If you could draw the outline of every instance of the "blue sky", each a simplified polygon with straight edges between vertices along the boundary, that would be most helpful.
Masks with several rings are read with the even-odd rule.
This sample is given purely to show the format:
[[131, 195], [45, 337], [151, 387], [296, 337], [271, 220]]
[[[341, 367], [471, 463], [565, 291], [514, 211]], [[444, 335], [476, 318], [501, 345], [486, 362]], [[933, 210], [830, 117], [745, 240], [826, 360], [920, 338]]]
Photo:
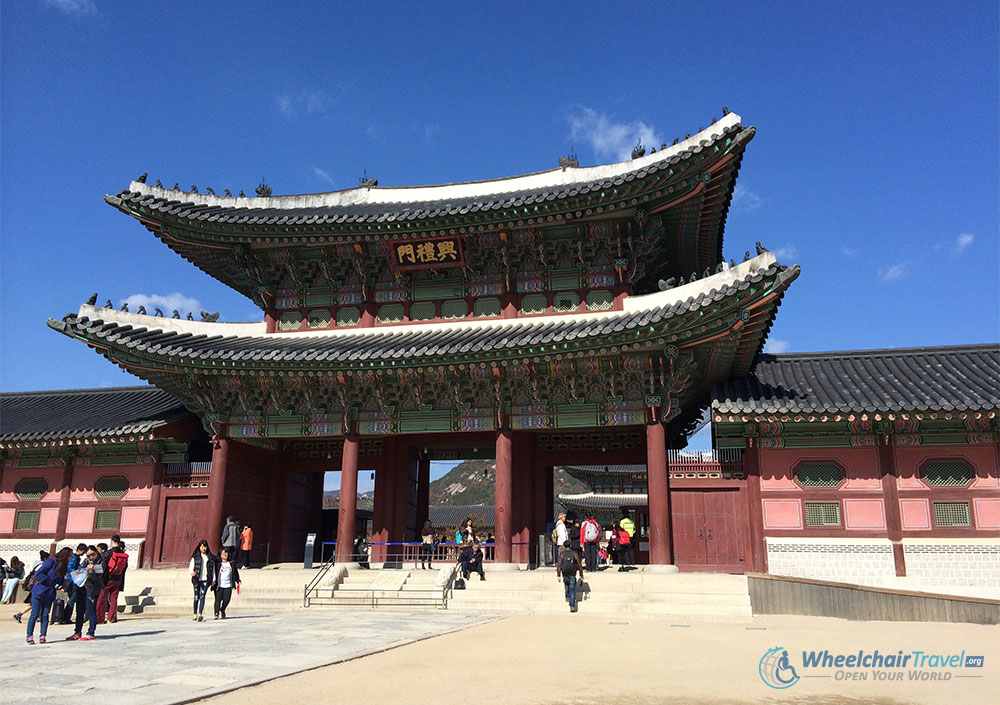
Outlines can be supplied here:
[[44, 320], [73, 311], [96, 290], [101, 300], [160, 303], [161, 307], [222, 312], [222, 320], [260, 320], [255, 305], [185, 262], [134, 221], [102, 202], [144, 171], [165, 184], [251, 191], [264, 176], [277, 195], [352, 188], [365, 170], [386, 186], [493, 178], [552, 168], [572, 147], [584, 166], [621, 160], [639, 136], [654, 146], [706, 125], [726, 106], [759, 130], [747, 150], [726, 231], [725, 255], [738, 258], [758, 240], [803, 270], [780, 309], [768, 346], [774, 352], [991, 342], [998, 341], [998, 155], [998, 3], [432, 3], [141, 3], [92, 0], [28, 0], [0, 4], [0, 156], [0, 391], [140, 384], [82, 345], [48, 330]]

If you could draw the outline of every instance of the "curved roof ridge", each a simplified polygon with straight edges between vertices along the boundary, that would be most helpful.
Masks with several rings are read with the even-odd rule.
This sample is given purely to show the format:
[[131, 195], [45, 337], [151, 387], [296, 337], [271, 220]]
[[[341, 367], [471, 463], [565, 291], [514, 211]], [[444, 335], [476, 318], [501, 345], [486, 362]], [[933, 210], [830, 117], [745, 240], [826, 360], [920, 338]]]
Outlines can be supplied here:
[[0, 397], [13, 397], [42, 396], [48, 395], [53, 396], [61, 396], [81, 394], [112, 393], [154, 391], [169, 393], [155, 385], [149, 384], [144, 385], [105, 387], [60, 389], [6, 392], [0, 392]]
[[762, 353], [759, 357], [761, 363], [771, 361], [799, 360], [814, 357], [873, 357], [888, 354], [896, 355], [907, 354], [938, 354], [952, 352], [963, 352], [977, 350], [994, 350], [1000, 353], [1000, 343], [977, 343], [969, 344], [891, 348], [880, 348], [845, 350], [832, 350], [808, 352], [768, 353]]

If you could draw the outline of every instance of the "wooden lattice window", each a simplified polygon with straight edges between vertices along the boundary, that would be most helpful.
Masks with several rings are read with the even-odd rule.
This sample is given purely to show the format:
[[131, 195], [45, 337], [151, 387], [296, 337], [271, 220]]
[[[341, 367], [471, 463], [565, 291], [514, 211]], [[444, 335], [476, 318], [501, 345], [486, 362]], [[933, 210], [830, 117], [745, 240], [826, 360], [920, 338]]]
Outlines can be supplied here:
[[501, 306], [499, 298], [495, 297], [476, 298], [473, 307], [473, 315], [476, 317], [492, 317], [501, 315]]
[[612, 293], [607, 290], [596, 290], [587, 293], [585, 300], [587, 310], [594, 311], [612, 310], [614, 303], [614, 298]]
[[39, 511], [20, 511], [16, 515], [14, 530], [19, 531], [37, 530], [39, 515]]
[[314, 309], [309, 311], [307, 319], [307, 324], [309, 328], [325, 328], [329, 327], [331, 318], [329, 309], [323, 309]]
[[387, 304], [380, 307], [377, 318], [377, 323], [398, 323], [403, 321], [404, 315], [404, 308], [402, 304], [394, 303], [396, 304]]
[[802, 487], [815, 488], [831, 488], [839, 486], [844, 477], [844, 471], [834, 463], [806, 463], [799, 466], [795, 471], [796, 479]]
[[94, 531], [118, 531], [120, 522], [120, 510], [98, 510], [95, 515]]
[[356, 307], [344, 307], [337, 310], [336, 321], [336, 326], [356, 326], [360, 321], [360, 309]]
[[564, 292], [555, 294], [553, 298], [553, 309], [557, 312], [571, 312], [579, 309], [580, 299], [577, 293]]
[[434, 302], [426, 301], [428, 302], [416, 302], [411, 304], [409, 316], [411, 321], [416, 321], [431, 320], [435, 318], [436, 314], [435, 306]]
[[804, 502], [805, 514], [805, 525], [811, 527], [839, 527], [841, 524], [841, 515], [839, 502]]
[[17, 482], [15, 489], [15, 493], [18, 499], [41, 499], [48, 490], [46, 479], [41, 478], [23, 478]]
[[971, 526], [971, 514], [969, 502], [933, 502], [933, 509], [934, 523], [935, 527], [967, 527]]
[[967, 486], [972, 479], [974, 472], [968, 463], [958, 460], [928, 461], [921, 469], [922, 478], [929, 486]]
[[298, 330], [301, 326], [302, 318], [300, 313], [295, 311], [291, 312], [285, 312], [279, 317], [278, 326], [279, 330], [282, 331]]
[[129, 483], [127, 478], [123, 476], [106, 476], [98, 479], [95, 485], [95, 492], [99, 498], [120, 498], [125, 495], [129, 488]]
[[468, 303], [464, 300], [455, 299], [442, 302], [442, 319], [448, 319], [465, 318], [468, 314]]
[[521, 312], [524, 314], [535, 314], [544, 313], [548, 307], [546, 295], [542, 294], [531, 294], [522, 297], [521, 302]]

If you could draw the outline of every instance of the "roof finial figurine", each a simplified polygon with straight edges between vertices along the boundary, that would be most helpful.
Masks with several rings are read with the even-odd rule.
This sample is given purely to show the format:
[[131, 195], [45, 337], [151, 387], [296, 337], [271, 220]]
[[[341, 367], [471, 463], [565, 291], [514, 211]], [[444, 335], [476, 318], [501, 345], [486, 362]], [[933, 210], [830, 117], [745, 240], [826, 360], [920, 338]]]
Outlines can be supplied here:
[[161, 188], [163, 188], [163, 185], [160, 179], [157, 179], [155, 183], [155, 186]]
[[631, 155], [633, 160], [641, 157], [645, 155], [645, 148], [642, 144], [641, 139], [639, 139], [636, 145], [633, 149]]
[[180, 191], [179, 184], [179, 182], [175, 182], [175, 183], [172, 188], [173, 191]]
[[727, 116], [729, 113], [729, 112], [728, 108], [724, 106], [722, 109], [722, 113], [723, 117]]
[[666, 291], [675, 287], [676, 281], [676, 277], [672, 277], [666, 280], [660, 279], [658, 283], [658, 287], [660, 291]]
[[111, 300], [109, 299], [108, 299], [105, 304], [104, 308], [109, 309], [113, 309], [113, 305]]
[[181, 317], [179, 312], [178, 309], [173, 309], [172, 314], [172, 319], [180, 319]]
[[693, 282], [698, 279], [698, 276], [696, 271], [692, 271], [688, 281]]
[[743, 260], [743, 262], [745, 262], [749, 261], [750, 257], [750, 254], [748, 249], [745, 253]]
[[558, 164], [564, 172], [568, 168], [572, 167], [575, 168], [579, 167], [579, 162], [575, 153], [571, 153], [570, 155], [559, 157]]
[[192, 185], [189, 192], [197, 194], [199, 193], [198, 187], [196, 185]]
[[201, 321], [206, 322], [214, 322], [218, 321], [219, 316], [219, 312], [209, 313], [205, 311], [201, 311]]
[[145, 305], [140, 305], [137, 311], [138, 314], [142, 315], [146, 315], [146, 310], [144, 306]]
[[144, 173], [139, 176], [136, 180], [137, 183], [141, 183], [145, 185], [148, 174], [144, 172]]
[[89, 305], [95, 305], [97, 300], [98, 295], [96, 292], [85, 302]]
[[159, 317], [163, 317], [164, 314], [162, 310], [158, 307], [154, 307], [154, 316]]
[[680, 139], [678, 138], [674, 138], [672, 145], [675, 145], [679, 143]]
[[710, 267], [706, 267], [702, 276], [704, 278], [706, 278], [710, 276], [712, 272]]
[[758, 240], [755, 244], [756, 246], [756, 251], [758, 255], [762, 254], [766, 252], [770, 252], [763, 246], [761, 244]]
[[717, 120], [717, 118], [713, 117], [711, 121], [712, 126], [713, 125], [716, 124]]
[[734, 258], [731, 258], [730, 261], [730, 268], [735, 268], [737, 265]]
[[191, 312], [188, 312], [187, 315], [187, 320], [192, 321], [194, 320], [193, 316]]
[[359, 187], [372, 188], [378, 186], [378, 180], [373, 177], [367, 177], [367, 171], [368, 170], [364, 169], [363, 176], [359, 178]]
[[682, 286], [685, 284], [685, 280], [684, 277], [680, 277], [678, 284], [678, 286]]
[[714, 273], [720, 273], [728, 269], [728, 265], [724, 258], [717, 266]]
[[124, 312], [128, 312], [129, 310], [127, 301], [122, 304], [120, 311]]
[[224, 196], [228, 197], [232, 197], [232, 194], [228, 188], [227, 188], [225, 189], [224, 190]]
[[215, 195], [216, 195], [214, 189], [211, 187], [206, 187], [206, 194]]
[[242, 189], [239, 192], [238, 197], [243, 198], [247, 197]]
[[686, 133], [685, 135], [685, 139], [689, 139], [691, 137], [691, 133]]
[[263, 177], [262, 177], [261, 181], [255, 190], [258, 197], [270, 197], [272, 193], [272, 188], [268, 185], [266, 183]]

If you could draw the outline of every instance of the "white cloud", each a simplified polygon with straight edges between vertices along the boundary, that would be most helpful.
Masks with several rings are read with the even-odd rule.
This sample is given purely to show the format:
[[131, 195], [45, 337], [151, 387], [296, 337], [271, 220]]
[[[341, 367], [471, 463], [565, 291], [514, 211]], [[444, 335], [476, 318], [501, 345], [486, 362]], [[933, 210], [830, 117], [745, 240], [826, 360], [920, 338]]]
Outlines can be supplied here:
[[855, 248], [850, 248], [846, 246], [842, 246], [840, 251], [843, 256], [854, 259], [860, 252], [860, 250]]
[[330, 185], [331, 187], [334, 186], [334, 183], [328, 172], [324, 170], [317, 167], [314, 167], [312, 170], [313, 174]]
[[664, 141], [655, 131], [653, 127], [641, 121], [619, 122], [613, 120], [603, 113], [599, 114], [591, 108], [581, 107], [569, 115], [570, 135], [573, 140], [581, 140], [592, 148], [599, 159], [611, 159], [622, 161], [630, 159], [633, 148], [640, 140], [647, 150], [654, 147], [658, 148]]
[[764, 353], [775, 354], [779, 354], [787, 352], [790, 346], [790, 341], [771, 338], [766, 342], [764, 349]]
[[974, 235], [970, 233], [961, 233], [956, 239], [951, 248], [953, 254], [958, 255], [960, 254], [974, 242]]
[[879, 271], [879, 278], [885, 282], [896, 280], [902, 278], [907, 275], [907, 270], [909, 266], [909, 262], [901, 262]]
[[188, 311], [198, 316], [201, 310], [201, 303], [196, 299], [185, 296], [178, 292], [166, 295], [150, 294], [134, 294], [124, 299], [119, 299], [119, 306], [123, 303], [128, 303], [131, 312], [136, 312], [139, 306], [145, 306], [148, 315], [153, 315], [155, 306], [163, 310], [165, 316], [169, 317], [175, 308], [184, 316]]
[[296, 93], [286, 93], [276, 97], [276, 102], [279, 110], [286, 118], [294, 118], [301, 114], [309, 116], [326, 116], [332, 108], [335, 101], [329, 93], [322, 89], [312, 90], [304, 89]]
[[782, 246], [771, 251], [779, 261], [793, 260], [798, 256], [796, 247], [792, 245]]
[[88, 15], [97, 13], [97, 8], [93, 0], [45, 0], [45, 4], [67, 14]]
[[737, 184], [734, 190], [731, 206], [734, 211], [743, 212], [748, 212], [756, 210], [762, 206], [763, 198], [746, 186], [741, 184]]

